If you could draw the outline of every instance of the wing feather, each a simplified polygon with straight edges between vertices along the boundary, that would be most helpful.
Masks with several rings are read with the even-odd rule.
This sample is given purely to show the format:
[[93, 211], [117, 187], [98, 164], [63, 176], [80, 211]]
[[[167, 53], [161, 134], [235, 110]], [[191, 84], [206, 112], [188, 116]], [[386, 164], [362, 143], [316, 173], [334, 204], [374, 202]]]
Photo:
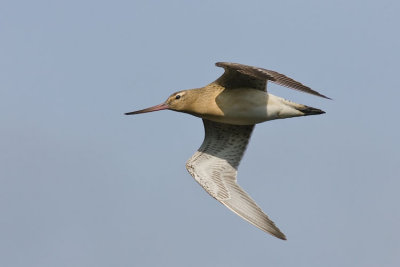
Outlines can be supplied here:
[[205, 138], [202, 145], [194, 155], [190, 158], [186, 164], [188, 171], [203, 188], [213, 197], [241, 217], [262, 230], [282, 239], [286, 239], [285, 235], [281, 232], [262, 210], [257, 205], [253, 199], [237, 184], [237, 169], [246, 148], [253, 129], [255, 125], [245, 126], [231, 125], [214, 122], [203, 119], [205, 130]]
[[268, 80], [275, 83], [289, 88], [325, 98], [330, 99], [330, 98], [304, 85], [303, 84], [275, 71], [265, 69], [241, 64], [235, 63], [221, 62], [217, 62], [216, 66], [225, 68], [224, 74], [214, 82], [225, 87], [230, 89], [247, 87], [256, 89], [264, 91], [266, 90], [266, 85]]

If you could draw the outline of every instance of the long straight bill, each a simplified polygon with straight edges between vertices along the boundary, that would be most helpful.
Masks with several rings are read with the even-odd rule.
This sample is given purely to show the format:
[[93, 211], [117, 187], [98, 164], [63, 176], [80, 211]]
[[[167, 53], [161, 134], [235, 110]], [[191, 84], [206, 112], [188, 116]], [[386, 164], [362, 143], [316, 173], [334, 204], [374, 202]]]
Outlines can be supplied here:
[[163, 103], [155, 106], [140, 110], [131, 112], [125, 113], [125, 115], [132, 115], [144, 113], [156, 111], [167, 109], [169, 108], [167, 104], [165, 103]]

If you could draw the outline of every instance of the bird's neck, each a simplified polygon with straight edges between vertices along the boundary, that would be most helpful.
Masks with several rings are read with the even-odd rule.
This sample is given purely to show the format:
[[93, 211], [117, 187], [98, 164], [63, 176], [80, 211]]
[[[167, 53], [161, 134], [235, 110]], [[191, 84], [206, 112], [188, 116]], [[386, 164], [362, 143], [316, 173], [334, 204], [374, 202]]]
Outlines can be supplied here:
[[190, 90], [191, 96], [188, 102], [187, 107], [185, 112], [193, 115], [203, 117], [202, 115], [211, 114], [219, 114], [220, 110], [217, 105], [215, 100], [220, 93], [225, 89], [218, 85], [210, 84], [205, 87], [201, 88], [195, 89]]

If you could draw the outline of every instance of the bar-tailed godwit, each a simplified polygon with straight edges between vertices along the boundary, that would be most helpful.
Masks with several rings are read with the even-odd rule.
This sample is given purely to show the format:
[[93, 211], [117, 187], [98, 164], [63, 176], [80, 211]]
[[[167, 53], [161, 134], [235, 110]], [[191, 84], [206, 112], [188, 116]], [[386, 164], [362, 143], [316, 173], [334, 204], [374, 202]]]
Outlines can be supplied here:
[[164, 103], [149, 108], [127, 113], [125, 115], [131, 115], [167, 109], [187, 113], [203, 119], [205, 131], [205, 138], [199, 149], [186, 163], [186, 168], [194, 178], [210, 195], [241, 217], [262, 230], [282, 239], [286, 239], [285, 235], [274, 224], [255, 202], [237, 183], [237, 169], [248, 143], [255, 124], [270, 120], [302, 116], [324, 114], [322, 110], [295, 103], [273, 95], [266, 91], [267, 81], [325, 98], [329, 98], [294, 80], [277, 72], [260, 68], [234, 63], [218, 62], [216, 66], [225, 68], [224, 74], [215, 81], [202, 88], [180, 91], [172, 94]]

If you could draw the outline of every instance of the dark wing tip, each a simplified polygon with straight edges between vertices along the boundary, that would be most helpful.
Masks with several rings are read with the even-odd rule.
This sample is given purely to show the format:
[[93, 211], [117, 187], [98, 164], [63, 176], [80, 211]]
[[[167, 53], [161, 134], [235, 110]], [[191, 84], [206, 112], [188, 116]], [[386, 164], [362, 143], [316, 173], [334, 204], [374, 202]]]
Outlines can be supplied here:
[[326, 99], [333, 100], [333, 99], [322, 94], [318, 93], [317, 97], [318, 96]]
[[331, 98], [319, 93], [318, 92], [313, 90], [315, 93], [310, 93], [312, 94], [316, 96], [317, 96], [330, 100], [332, 100], [332, 98]]
[[279, 235], [275, 235], [275, 237], [280, 238], [278, 239], [285, 240], [286, 242], [287, 238], [286, 237], [282, 232], [281, 235], [277, 236]]

